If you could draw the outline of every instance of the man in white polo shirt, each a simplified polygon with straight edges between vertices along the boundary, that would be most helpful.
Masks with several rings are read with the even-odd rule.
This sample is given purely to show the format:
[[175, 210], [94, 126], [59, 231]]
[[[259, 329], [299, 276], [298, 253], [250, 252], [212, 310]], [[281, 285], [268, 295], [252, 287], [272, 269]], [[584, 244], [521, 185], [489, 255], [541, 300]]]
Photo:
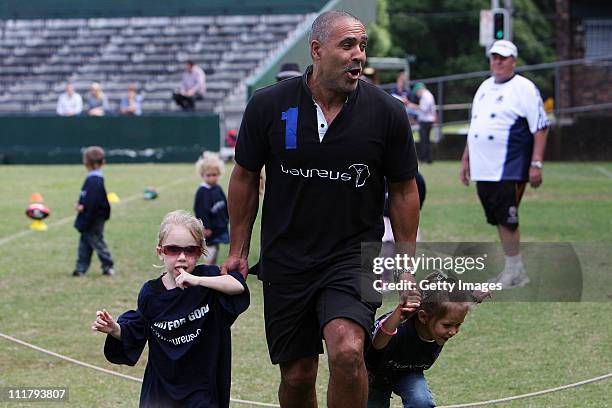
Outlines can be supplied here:
[[72, 84], [68, 83], [66, 86], [66, 92], [62, 93], [58, 99], [56, 110], [57, 114], [61, 116], [72, 116], [81, 114], [83, 106], [82, 98], [79, 94], [75, 92]]
[[529, 282], [520, 254], [520, 239], [518, 209], [527, 181], [534, 189], [542, 184], [542, 164], [549, 124], [544, 109], [540, 94], [533, 82], [515, 73], [517, 48], [511, 41], [499, 40], [494, 43], [489, 51], [491, 76], [480, 85], [473, 100], [471, 123], [461, 164], [460, 179], [467, 186], [470, 179], [477, 182], [477, 191], [489, 223], [497, 227], [506, 258], [504, 270], [494, 279], [505, 289], [524, 286]]

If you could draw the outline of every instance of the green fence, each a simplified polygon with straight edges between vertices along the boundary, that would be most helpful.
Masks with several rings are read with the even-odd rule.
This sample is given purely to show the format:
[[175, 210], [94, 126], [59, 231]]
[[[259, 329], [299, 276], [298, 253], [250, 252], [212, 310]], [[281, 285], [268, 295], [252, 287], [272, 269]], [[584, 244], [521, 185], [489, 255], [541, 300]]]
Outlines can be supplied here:
[[203, 150], [218, 151], [220, 147], [219, 116], [215, 114], [204, 115], [147, 116], [135, 117], [84, 117], [30, 116], [8, 116], [0, 117], [0, 163], [10, 164], [59, 163], [81, 163], [81, 148], [91, 145], [99, 145], [105, 148], [108, 162], [113, 163], [140, 162], [193, 162]]

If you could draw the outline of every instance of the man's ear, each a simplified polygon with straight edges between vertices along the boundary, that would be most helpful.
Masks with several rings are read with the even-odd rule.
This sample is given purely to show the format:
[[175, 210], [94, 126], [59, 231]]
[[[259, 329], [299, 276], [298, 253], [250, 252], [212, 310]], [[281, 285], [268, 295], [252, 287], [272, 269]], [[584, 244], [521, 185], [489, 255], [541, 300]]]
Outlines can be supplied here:
[[317, 40], [312, 40], [310, 45], [311, 57], [314, 61], [320, 59], [320, 55], [321, 43]]
[[159, 246], [157, 246], [156, 249], [156, 253], [160, 260], [162, 260], [162, 255], [161, 257], [162, 251], [161, 253], [162, 248]]

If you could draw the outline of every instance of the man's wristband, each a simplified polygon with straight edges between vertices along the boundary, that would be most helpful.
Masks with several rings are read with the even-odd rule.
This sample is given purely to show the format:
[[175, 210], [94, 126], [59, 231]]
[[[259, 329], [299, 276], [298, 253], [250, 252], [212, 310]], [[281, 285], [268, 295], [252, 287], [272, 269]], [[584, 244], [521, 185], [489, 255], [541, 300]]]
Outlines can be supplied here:
[[530, 167], [535, 167], [533, 168], [541, 169], [543, 168], [543, 164], [542, 161], [536, 160], [532, 161], [531, 162]]
[[378, 329], [388, 336], [393, 336], [397, 334], [398, 330], [397, 326], [393, 332], [391, 332], [387, 331], [384, 327], [384, 323], [388, 320], [386, 319], [382, 321], [381, 321]]
[[396, 269], [393, 273], [393, 275], [396, 282], [399, 281], [400, 275], [405, 274], [409, 274], [414, 275], [414, 268], [408, 267], [410, 268]]

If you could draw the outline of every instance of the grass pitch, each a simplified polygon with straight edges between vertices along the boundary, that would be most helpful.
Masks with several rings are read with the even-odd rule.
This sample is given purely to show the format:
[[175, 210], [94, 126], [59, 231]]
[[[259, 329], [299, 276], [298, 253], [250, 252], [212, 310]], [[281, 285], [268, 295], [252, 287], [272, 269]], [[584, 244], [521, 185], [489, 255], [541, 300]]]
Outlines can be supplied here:
[[[72, 227], [75, 201], [85, 174], [83, 166], [0, 166], [0, 331], [36, 345], [99, 366], [141, 378], [146, 361], [146, 351], [136, 367], [115, 366], [105, 361], [102, 351], [104, 336], [89, 331], [96, 310], [105, 306], [114, 316], [134, 307], [141, 283], [160, 274], [152, 265], [158, 262], [154, 252], [156, 234], [163, 215], [174, 209], [191, 209], [198, 182], [193, 165], [155, 165], [110, 165], [104, 168], [107, 190], [117, 193], [123, 202], [113, 207], [111, 220], [107, 223], [106, 237], [116, 262], [117, 275], [112, 278], [102, 277], [97, 258], [84, 279], [70, 277], [75, 262], [78, 234]], [[612, 372], [612, 305], [609, 301], [585, 303], [486, 303], [476, 308], [467, 319], [460, 334], [447, 344], [437, 363], [426, 374], [437, 404], [445, 405], [499, 398], [566, 384]], [[543, 186], [538, 190], [527, 189], [521, 208], [522, 237], [524, 241], [602, 242], [612, 250], [612, 189], [612, 163], [546, 163]], [[0, 339], [0, 387], [69, 387], [69, 406], [131, 407], [137, 405], [140, 384], [80, 367]], [[420, 221], [425, 241], [496, 241], [496, 231], [486, 224], [473, 187], [465, 188], [458, 181], [459, 162], [440, 162], [422, 169], [429, 187]], [[248, 281], [252, 294], [251, 307], [233, 327], [233, 398], [277, 403], [278, 369], [269, 363], [263, 326], [263, 308], [260, 282], [251, 277]], [[510, 407], [605, 407], [612, 392], [611, 380], [504, 405]], [[24, 212], [32, 191], [41, 193], [52, 212], [47, 233], [30, 233]], [[322, 356], [318, 385], [319, 405], [325, 407], [326, 359]], [[153, 201], [142, 200], [144, 187], [161, 187], [159, 198]], [[251, 265], [256, 261], [259, 248], [258, 223], [252, 241]], [[221, 181], [226, 189], [230, 167]], [[227, 246], [221, 250], [220, 260], [227, 254]], [[397, 396], [391, 406], [402, 406]], [[395, 305], [385, 304], [379, 314]]]

